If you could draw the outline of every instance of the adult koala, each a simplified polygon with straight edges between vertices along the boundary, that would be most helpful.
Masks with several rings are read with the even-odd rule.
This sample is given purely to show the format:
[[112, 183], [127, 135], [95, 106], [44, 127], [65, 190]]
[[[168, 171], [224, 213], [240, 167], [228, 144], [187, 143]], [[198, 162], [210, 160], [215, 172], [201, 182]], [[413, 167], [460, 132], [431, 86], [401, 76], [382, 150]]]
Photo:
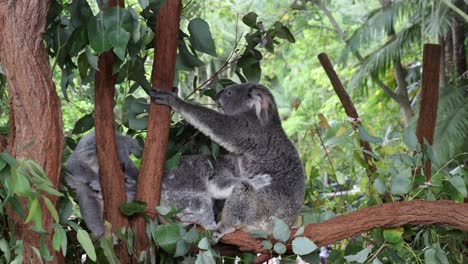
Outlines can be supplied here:
[[[103, 216], [103, 200], [102, 191], [100, 183], [99, 168], [96, 147], [96, 142], [95, 131], [92, 131], [81, 138], [74, 151], [67, 160], [64, 180], [69, 186], [76, 190], [76, 195], [75, 199], [80, 206], [80, 211], [83, 219], [90, 230], [96, 237], [100, 237], [104, 233]], [[137, 185], [138, 169], [130, 158], [130, 153], [141, 157], [142, 150], [136, 139], [115, 132], [115, 141], [117, 154], [124, 176], [126, 197], [129, 202], [135, 200]]]
[[212, 189], [216, 189], [220, 197], [226, 199], [215, 240], [227, 233], [232, 232], [236, 229], [246, 230], [261, 229], [271, 232], [276, 216], [292, 226], [304, 201], [305, 183], [305, 177], [303, 167], [296, 149], [283, 131], [274, 98], [267, 88], [261, 85], [247, 83], [227, 87], [216, 95], [216, 99], [218, 106], [218, 112], [201, 106], [190, 104], [178, 98], [176, 94], [163, 90], [153, 90], [151, 94], [155, 103], [167, 105], [182, 116], [188, 122], [207, 136], [233, 154], [238, 178], [250, 178], [258, 176], [266, 176], [271, 177], [269, 184], [257, 189], [245, 181], [231, 181], [219, 183], [213, 182]]

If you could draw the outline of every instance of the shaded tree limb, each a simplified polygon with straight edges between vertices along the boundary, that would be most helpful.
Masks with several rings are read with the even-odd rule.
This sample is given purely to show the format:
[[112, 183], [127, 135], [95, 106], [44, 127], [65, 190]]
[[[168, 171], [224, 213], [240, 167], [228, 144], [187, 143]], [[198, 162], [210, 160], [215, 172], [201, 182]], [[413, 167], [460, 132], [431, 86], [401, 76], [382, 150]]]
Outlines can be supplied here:
[[[137, 199], [147, 203], [146, 211], [152, 219], [156, 216], [155, 206], [159, 205], [163, 172], [166, 158], [166, 151], [171, 120], [169, 107], [152, 103], [150, 109], [147, 132], [147, 136], [141, 163], [137, 195]], [[175, 73], [175, 65], [177, 48], [180, 17], [182, 4], [180, 0], [166, 1], [157, 14], [156, 35], [154, 44], [155, 48], [155, 57], [152, 70], [152, 85], [156, 88], [168, 90], [172, 90]], [[135, 229], [136, 235], [139, 239], [136, 242], [137, 253], [147, 249], [149, 245], [146, 234], [146, 228], [143, 217], [139, 215], [135, 222]]]
[[[325, 53], [318, 54], [318, 58], [321, 64], [330, 80], [335, 92], [339, 98], [346, 113], [348, 117], [353, 118], [352, 124], [355, 131], [357, 131], [358, 127], [361, 123], [359, 116], [349, 96], [344, 88], [331, 63], [328, 57]], [[361, 139], [358, 141], [363, 149], [363, 153], [367, 166], [366, 170], [368, 177], [372, 173], [376, 171], [376, 167], [372, 162], [372, 156], [368, 153], [372, 153], [372, 149], [369, 143]]]
[[[9, 121], [10, 133], [8, 142], [7, 151], [16, 158], [25, 158], [34, 160], [41, 166], [52, 183], [54, 188], [58, 190], [64, 139], [61, 115], [60, 100], [56, 92], [52, 77], [48, 54], [42, 36], [46, 24], [48, 9], [51, 1], [44, 0], [19, 1], [0, 1], [0, 58], [5, 74], [8, 85], [8, 99], [10, 108]], [[8, 206], [7, 211], [10, 229], [15, 227], [14, 231], [16, 240], [23, 240], [24, 248], [23, 259], [33, 262], [40, 262], [32, 247], [40, 248], [40, 234], [31, 230], [31, 223], [27, 223]], [[52, 228], [53, 218], [46, 206], [41, 202], [43, 226], [46, 233], [45, 244], [56, 263], [63, 262], [63, 254], [52, 249]], [[58, 201], [57, 196], [47, 195], [54, 204]], [[24, 198], [20, 200], [22, 206], [26, 208], [27, 202]]]
[[[409, 224], [416, 225], [436, 225], [447, 226], [464, 231], [468, 231], [468, 204], [461, 203], [445, 200], [432, 201], [420, 200], [380, 204], [341, 215], [320, 223], [315, 223], [306, 225], [302, 236], [309, 238], [319, 247], [328, 245], [335, 242], [357, 235], [367, 232], [375, 228], [389, 228], [398, 227]], [[223, 236], [220, 242], [230, 245], [240, 251], [245, 251], [268, 254], [268, 250], [263, 249], [260, 239], [253, 238], [247, 232], [237, 231]], [[292, 229], [293, 236], [298, 229]], [[288, 253], [292, 249], [288, 246]]]
[[[424, 147], [424, 140], [425, 138], [430, 145], [433, 145], [436, 122], [438, 105], [439, 92], [440, 64], [442, 49], [440, 45], [434, 44], [425, 44], [423, 51], [423, 58], [421, 98], [419, 115], [416, 132], [416, 135], [420, 144]], [[426, 181], [429, 181], [431, 177], [431, 162], [427, 161], [425, 165], [425, 177]]]

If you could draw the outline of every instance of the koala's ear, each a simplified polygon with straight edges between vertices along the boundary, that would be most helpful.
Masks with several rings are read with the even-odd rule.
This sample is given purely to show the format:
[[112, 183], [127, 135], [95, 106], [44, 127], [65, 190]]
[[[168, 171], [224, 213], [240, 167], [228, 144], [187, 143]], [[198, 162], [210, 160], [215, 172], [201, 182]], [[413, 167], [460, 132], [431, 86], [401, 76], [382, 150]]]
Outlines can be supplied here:
[[270, 120], [271, 115], [272, 115], [275, 108], [275, 104], [271, 94], [263, 88], [259, 87], [252, 87], [249, 92], [249, 95], [252, 101], [252, 106], [255, 110], [257, 117], [262, 125], [266, 125]]

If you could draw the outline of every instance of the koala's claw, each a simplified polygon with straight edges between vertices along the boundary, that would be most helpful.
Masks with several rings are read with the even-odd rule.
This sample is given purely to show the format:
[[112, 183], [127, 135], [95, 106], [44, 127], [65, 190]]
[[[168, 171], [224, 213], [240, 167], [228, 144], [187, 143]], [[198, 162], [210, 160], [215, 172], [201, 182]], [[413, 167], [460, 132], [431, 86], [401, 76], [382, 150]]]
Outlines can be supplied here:
[[253, 178], [249, 179], [249, 183], [253, 186], [255, 190], [258, 190], [271, 184], [272, 178], [270, 175], [266, 174], [261, 174], [263, 175], [255, 175]]
[[169, 91], [160, 89], [155, 89], [151, 91], [150, 90], [150, 95], [153, 99], [154, 103], [159, 104], [161, 104], [171, 106], [173, 105], [176, 99], [176, 95], [173, 93]]

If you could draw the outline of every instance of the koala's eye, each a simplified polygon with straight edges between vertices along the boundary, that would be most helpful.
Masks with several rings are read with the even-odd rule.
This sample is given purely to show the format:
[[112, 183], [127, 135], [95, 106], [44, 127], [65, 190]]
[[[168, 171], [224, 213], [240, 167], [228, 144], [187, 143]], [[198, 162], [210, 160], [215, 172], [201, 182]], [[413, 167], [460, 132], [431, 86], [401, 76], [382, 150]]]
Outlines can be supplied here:
[[231, 90], [227, 90], [226, 93], [227, 96], [231, 96], [232, 95], [232, 91]]

